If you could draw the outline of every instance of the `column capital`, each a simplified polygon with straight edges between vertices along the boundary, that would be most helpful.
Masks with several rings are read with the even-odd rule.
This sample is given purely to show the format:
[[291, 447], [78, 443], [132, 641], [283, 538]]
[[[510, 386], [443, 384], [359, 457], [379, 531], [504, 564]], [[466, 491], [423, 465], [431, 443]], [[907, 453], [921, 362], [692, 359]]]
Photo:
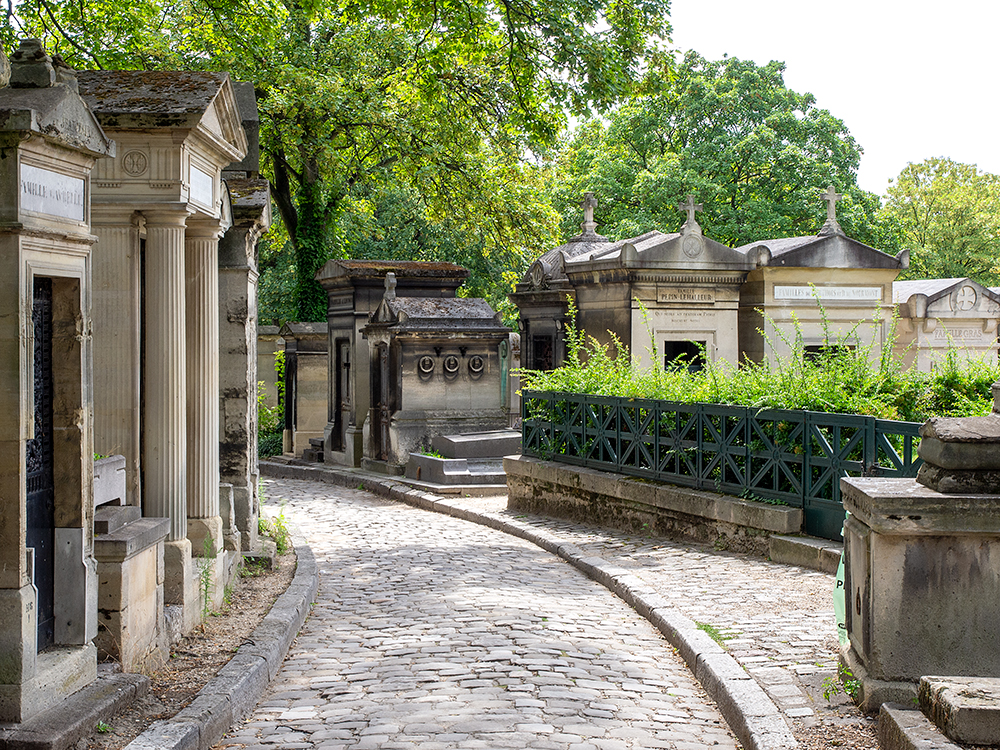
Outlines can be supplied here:
[[143, 209], [142, 215], [146, 220], [147, 227], [154, 226], [185, 227], [189, 216], [191, 212], [186, 208], [180, 208], [164, 207], [162, 208]]
[[140, 215], [133, 206], [117, 204], [97, 203], [92, 203], [91, 210], [92, 224], [96, 226], [138, 226]]
[[193, 216], [187, 220], [186, 227], [186, 239], [218, 240], [224, 233], [226, 228], [220, 219], [200, 218], [202, 217]]

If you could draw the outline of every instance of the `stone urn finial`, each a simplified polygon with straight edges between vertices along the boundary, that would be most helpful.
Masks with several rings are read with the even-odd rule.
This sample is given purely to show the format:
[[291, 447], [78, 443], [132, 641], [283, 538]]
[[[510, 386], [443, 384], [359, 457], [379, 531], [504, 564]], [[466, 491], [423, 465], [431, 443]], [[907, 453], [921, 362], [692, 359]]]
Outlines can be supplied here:
[[41, 41], [35, 37], [22, 40], [10, 61], [10, 86], [17, 88], [46, 88], [56, 84], [56, 73], [52, 59], [45, 51]]

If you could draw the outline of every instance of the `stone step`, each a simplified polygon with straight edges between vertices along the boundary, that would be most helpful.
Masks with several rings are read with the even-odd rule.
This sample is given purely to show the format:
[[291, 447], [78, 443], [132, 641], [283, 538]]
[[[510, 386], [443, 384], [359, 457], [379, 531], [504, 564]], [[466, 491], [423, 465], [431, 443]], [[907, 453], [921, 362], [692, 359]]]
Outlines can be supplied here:
[[878, 742], [880, 750], [961, 750], [959, 746], [951, 742], [917, 709], [900, 704], [885, 703], [881, 707], [878, 720]]
[[804, 567], [836, 575], [843, 548], [843, 543], [804, 536], [782, 535], [772, 535], [769, 539], [769, 556], [772, 561]]
[[94, 533], [101, 535], [113, 533], [124, 526], [141, 518], [141, 508], [137, 506], [102, 506], [95, 509], [94, 524]]
[[923, 676], [918, 691], [920, 707], [923, 712], [949, 739], [961, 744], [992, 746], [1000, 745], [1000, 678], [950, 676]]

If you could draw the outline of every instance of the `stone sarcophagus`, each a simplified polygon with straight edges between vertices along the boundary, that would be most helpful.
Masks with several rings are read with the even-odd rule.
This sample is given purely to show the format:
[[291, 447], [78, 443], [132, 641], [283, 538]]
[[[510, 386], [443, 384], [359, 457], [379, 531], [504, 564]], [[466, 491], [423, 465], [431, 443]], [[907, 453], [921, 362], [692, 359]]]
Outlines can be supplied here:
[[401, 474], [411, 452], [430, 447], [433, 436], [500, 429], [507, 426], [508, 414], [503, 401], [503, 369], [501, 365], [501, 346], [508, 342], [509, 330], [499, 322], [499, 315], [483, 299], [399, 297], [395, 296], [395, 277], [391, 273], [386, 276], [386, 293], [362, 333], [369, 341], [371, 392], [371, 404], [364, 428], [365, 452], [364, 467]]

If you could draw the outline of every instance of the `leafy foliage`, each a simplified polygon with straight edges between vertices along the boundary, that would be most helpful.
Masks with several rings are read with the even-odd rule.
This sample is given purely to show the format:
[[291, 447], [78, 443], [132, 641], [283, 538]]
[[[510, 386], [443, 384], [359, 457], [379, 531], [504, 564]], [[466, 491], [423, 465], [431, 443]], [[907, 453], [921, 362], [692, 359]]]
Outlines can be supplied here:
[[564, 366], [548, 372], [522, 370], [522, 389], [656, 399], [687, 403], [704, 402], [779, 409], [802, 409], [835, 413], [872, 415], [880, 418], [922, 422], [933, 416], [973, 416], [989, 414], [992, 406], [991, 385], [1000, 379], [1000, 366], [994, 361], [973, 357], [953, 347], [930, 374], [904, 369], [892, 351], [895, 332], [891, 330], [880, 356], [876, 357], [870, 346], [853, 348], [844, 345], [851, 332], [839, 337], [826, 331], [825, 346], [818, 357], [806, 356], [800, 329], [793, 335], [791, 354], [772, 363], [744, 361], [738, 368], [724, 361], [708, 363], [701, 371], [691, 372], [681, 363], [665, 370], [657, 351], [652, 351], [653, 368], [641, 370], [633, 365], [628, 350], [618, 340], [604, 345], [572, 325], [567, 327], [567, 360]]
[[884, 223], [896, 223], [911, 251], [911, 262], [905, 277], [914, 279], [970, 277], [986, 285], [1000, 285], [1000, 176], [979, 171], [975, 165], [959, 163], [946, 158], [932, 158], [918, 164], [909, 163], [887, 191], [886, 204], [882, 214]]
[[[861, 150], [842, 121], [816, 106], [812, 94], [799, 94], [784, 86], [782, 64], [774, 61], [764, 66], [734, 58], [711, 62], [691, 50], [673, 71], [653, 74], [644, 93], [614, 111], [606, 124], [592, 120], [579, 128], [562, 146], [553, 178], [556, 207], [573, 207], [583, 190], [592, 190], [600, 201], [601, 232], [617, 240], [655, 229], [674, 232], [685, 220], [675, 205], [690, 193], [706, 208], [698, 221], [714, 239], [736, 246], [766, 238], [815, 234], [826, 218], [819, 193], [832, 183], [845, 197], [838, 207], [840, 223], [852, 237], [895, 253], [896, 239], [875, 217], [880, 198], [858, 188], [855, 181]], [[566, 211], [563, 232], [575, 233], [575, 211]]]
[[537, 200], [537, 181], [523, 156], [554, 141], [569, 112], [580, 115], [626, 97], [667, 31], [667, 0], [471, 0], [459, 3], [387, 0], [258, 0], [144, 0], [125, 4], [98, 0], [26, 0], [8, 9], [7, 46], [18, 32], [44, 37], [49, 48], [77, 67], [229, 70], [238, 79], [255, 82], [261, 116], [262, 151], [287, 239], [272, 248], [281, 259], [274, 269], [295, 274], [287, 288], [298, 320], [323, 320], [327, 298], [312, 277], [327, 258], [352, 254], [365, 248], [354, 233], [371, 213], [408, 207], [406, 218], [441, 233], [440, 245], [427, 238], [406, 249], [408, 257], [460, 248], [460, 257], [474, 257], [479, 286], [495, 288], [510, 280], [498, 267], [517, 275], [522, 258], [536, 254], [555, 217]]

